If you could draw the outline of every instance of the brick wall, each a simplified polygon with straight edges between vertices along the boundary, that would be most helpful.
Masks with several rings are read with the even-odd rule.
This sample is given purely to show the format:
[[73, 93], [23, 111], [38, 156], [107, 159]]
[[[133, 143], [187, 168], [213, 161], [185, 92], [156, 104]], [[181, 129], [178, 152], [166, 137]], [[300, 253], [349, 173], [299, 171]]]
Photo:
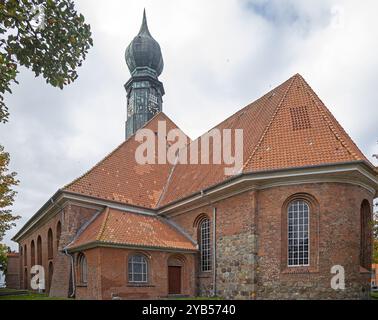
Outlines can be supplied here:
[[[367, 298], [369, 293], [369, 272], [361, 270], [359, 261], [360, 247], [360, 209], [362, 201], [366, 198], [372, 205], [373, 195], [361, 187], [346, 184], [332, 183], [321, 183], [319, 184], [311, 184], [271, 188], [259, 192], [258, 197], [259, 216], [258, 221], [258, 251], [257, 298], [266, 299], [293, 299], [314, 298], [318, 299]], [[305, 193], [314, 199], [315, 205], [310, 205], [310, 214], [312, 221], [310, 225], [310, 268], [287, 268], [286, 261], [282, 260], [287, 249], [285, 240], [286, 230], [283, 217], [286, 211], [285, 202], [296, 193], [301, 199]], [[336, 291], [331, 288], [331, 267], [338, 264], [345, 268], [346, 284], [346, 291]]]
[[[84, 252], [87, 259], [88, 271], [88, 281], [86, 286], [77, 282], [76, 293], [76, 299], [103, 299], [108, 300], [115, 296], [124, 299], [151, 299], [168, 296], [168, 263], [171, 257], [178, 258], [183, 261], [182, 268], [182, 290], [181, 294], [187, 296], [194, 296], [195, 281], [194, 264], [194, 259], [193, 254], [173, 254], [168, 252], [156, 251], [137, 251], [125, 249], [109, 248], [96, 248]], [[148, 283], [140, 285], [129, 283], [128, 278], [128, 258], [134, 254], [141, 254], [146, 257], [148, 264]], [[76, 280], [81, 279], [77, 273]], [[76, 272], [79, 272], [77, 267]]]
[[[364, 188], [348, 184], [336, 183], [318, 183], [267, 188], [259, 191], [247, 191], [241, 194], [179, 214], [173, 214], [171, 220], [184, 230], [196, 241], [198, 241], [198, 218], [207, 216], [210, 220], [211, 244], [216, 240], [216, 266], [209, 272], [201, 272], [199, 265], [199, 256], [194, 254], [184, 254], [185, 268], [183, 279], [183, 294], [209, 296], [214, 293], [225, 298], [250, 299], [357, 298], [367, 298], [370, 284], [370, 272], [360, 267], [360, 209], [362, 201], [367, 200], [372, 206], [373, 196]], [[110, 299], [114, 295], [129, 299], [166, 297], [168, 293], [168, 264], [171, 254], [166, 252], [150, 251], [142, 252], [149, 258], [150, 278], [147, 286], [137, 286], [129, 284], [127, 280], [127, 258], [131, 251], [126, 249], [104, 248], [96, 248], [85, 252], [88, 260], [89, 278], [87, 286], [76, 286], [76, 295], [77, 299]], [[27, 287], [30, 282], [31, 254], [31, 241], [34, 240], [37, 252], [37, 237], [42, 236], [42, 262], [48, 279], [49, 264], [52, 263], [54, 271], [51, 283], [50, 295], [59, 296], [67, 296], [72, 278], [70, 257], [61, 252], [62, 248], [73, 240], [79, 230], [96, 214], [96, 210], [70, 205], [57, 215], [28, 233], [20, 242], [20, 248], [27, 247], [27, 258], [24, 264], [24, 254], [20, 256], [21, 276], [20, 282], [24, 284], [23, 278], [26, 270], [28, 277]], [[287, 268], [287, 206], [291, 199], [298, 197], [307, 201], [310, 206], [310, 267]], [[346, 273], [346, 291], [337, 291], [331, 289], [330, 284], [332, 276], [330, 268], [335, 265], [342, 265]], [[47, 234], [51, 227], [54, 241], [54, 254], [51, 260], [47, 255]], [[58, 251], [56, 245], [56, 230], [59, 220], [63, 226]], [[213, 234], [213, 211], [216, 207], [216, 235]], [[46, 288], [50, 288], [49, 280]], [[214, 289], [214, 275], [216, 286]]]
[[[196, 240], [198, 240], [197, 227], [195, 223], [196, 218], [202, 214], [206, 214], [212, 222], [213, 217], [212, 212], [214, 206], [217, 210], [216, 233], [216, 294], [225, 298], [247, 299], [254, 298], [260, 299], [353, 298], [368, 298], [369, 272], [360, 268], [359, 258], [360, 248], [360, 207], [363, 200], [367, 199], [371, 205], [374, 197], [366, 189], [348, 184], [332, 183], [318, 183], [279, 187], [274, 187], [258, 191], [251, 191], [171, 217], [173, 221], [179, 225]], [[312, 203], [310, 217], [310, 266], [306, 268], [287, 268], [286, 206], [294, 194]], [[330, 283], [333, 276], [330, 268], [335, 265], [342, 265], [346, 270], [346, 290], [337, 292], [331, 288]], [[213, 272], [207, 273], [198, 272], [197, 287], [197, 295], [210, 296], [213, 291]], [[197, 257], [197, 270], [200, 258]]]
[[[65, 254], [62, 249], [73, 240], [80, 228], [96, 213], [96, 209], [89, 209], [73, 205], [68, 205], [60, 212], [48, 220], [40, 223], [37, 227], [29, 231], [19, 242], [20, 248], [20, 287], [24, 289], [31, 289], [30, 285], [32, 262], [32, 242], [34, 242], [35, 254], [34, 265], [38, 264], [38, 238], [41, 238], [42, 265], [45, 271], [45, 277], [46, 291], [52, 296], [67, 297], [69, 292], [71, 265], [70, 257]], [[48, 233], [51, 228], [52, 234], [52, 256], [48, 256]], [[57, 232], [58, 234], [58, 223], [61, 227], [61, 234], [58, 241]], [[50, 271], [53, 271], [52, 276], [49, 275]], [[25, 259], [25, 246], [26, 248], [26, 262]]]
[[12, 289], [19, 289], [20, 287], [20, 278], [19, 280], [20, 274], [20, 267], [19, 254], [15, 253], [9, 253], [7, 257], [8, 258], [7, 265], [7, 273], [5, 277], [6, 287]]

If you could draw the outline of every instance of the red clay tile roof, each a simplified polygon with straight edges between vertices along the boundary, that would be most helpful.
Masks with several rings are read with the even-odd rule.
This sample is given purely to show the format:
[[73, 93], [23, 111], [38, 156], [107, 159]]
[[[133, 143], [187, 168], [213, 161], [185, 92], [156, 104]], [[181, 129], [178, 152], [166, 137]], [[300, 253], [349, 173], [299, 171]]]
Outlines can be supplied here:
[[[244, 144], [243, 173], [289, 168], [346, 162], [361, 160], [369, 162], [318, 97], [301, 76], [297, 74], [273, 90], [215, 127], [221, 130], [226, 129], [244, 129]], [[183, 198], [226, 180], [230, 176], [225, 176], [224, 171], [225, 165], [202, 165], [176, 164], [165, 190], [164, 195], [159, 203], [159, 207], [166, 205], [173, 201]]]
[[[136, 141], [133, 135], [104, 159], [82, 176], [62, 189], [66, 191], [103, 199], [132, 205], [142, 207], [151, 208], [155, 207], [162, 193], [163, 188], [172, 169], [172, 165], [168, 164], [164, 165], [139, 165], [135, 159], [135, 150], [141, 144]], [[145, 128], [157, 131], [159, 121], [166, 121], [167, 130], [178, 128], [164, 113], [159, 113], [149, 122], [145, 126]]]
[[[214, 128], [221, 129], [244, 129], [243, 173], [337, 163], [363, 160], [369, 162], [330, 112], [302, 77], [297, 74], [270, 92], [224, 121]], [[224, 172], [226, 165], [193, 165], [189, 164], [163, 165], [137, 165], [134, 155], [139, 144], [132, 136], [125, 142], [87, 173], [62, 190], [141, 207], [152, 208], [160, 207], [222, 182], [229, 178]], [[156, 131], [158, 121], [167, 121], [167, 130], [178, 127], [163, 113], [159, 113], [145, 127]], [[212, 157], [212, 143], [210, 143], [210, 160]]]
[[363, 154], [311, 88], [299, 74], [293, 78], [289, 89], [281, 104], [277, 106], [276, 111], [261, 139], [245, 165], [245, 172], [297, 167], [355, 161], [361, 160], [368, 161]]
[[115, 209], [107, 208], [98, 215], [93, 222], [89, 224], [73, 243], [68, 246], [70, 250], [93, 243], [101, 243], [109, 245], [125, 245], [143, 247], [150, 247], [164, 249], [197, 250], [195, 245], [184, 235], [180, 231], [170, 224], [163, 218], [156, 216], [148, 215], [144, 215], [121, 211]]

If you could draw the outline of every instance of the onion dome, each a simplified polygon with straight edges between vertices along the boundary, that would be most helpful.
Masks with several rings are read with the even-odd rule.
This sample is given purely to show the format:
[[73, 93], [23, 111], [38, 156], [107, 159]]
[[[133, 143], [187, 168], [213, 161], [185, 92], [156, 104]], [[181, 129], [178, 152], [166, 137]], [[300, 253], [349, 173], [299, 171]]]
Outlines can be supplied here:
[[164, 65], [163, 59], [160, 46], [158, 43], [151, 35], [148, 28], [145, 9], [143, 15], [143, 20], [142, 25], [138, 34], [129, 45], [126, 50], [125, 56], [127, 65], [131, 74], [134, 75], [138, 70], [149, 69], [155, 73], [157, 78], [162, 72]]

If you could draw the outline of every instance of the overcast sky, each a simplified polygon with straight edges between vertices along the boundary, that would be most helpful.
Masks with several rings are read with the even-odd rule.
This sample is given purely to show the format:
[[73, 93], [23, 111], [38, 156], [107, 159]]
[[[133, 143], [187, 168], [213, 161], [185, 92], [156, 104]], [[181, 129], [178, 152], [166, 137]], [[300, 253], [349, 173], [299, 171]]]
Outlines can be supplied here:
[[161, 46], [166, 67], [160, 79], [164, 84], [166, 93], [162, 110], [191, 137], [195, 138], [296, 73], [302, 74], [368, 158], [378, 166], [372, 155], [378, 152], [378, 18], [378, 1], [306, 0], [219, 0], [215, 1], [193, 0], [110, 0], [104, 1], [76, 0], [78, 10], [84, 14], [93, 31], [94, 45], [79, 72], [79, 80], [62, 91], [48, 86], [42, 78], [35, 78], [30, 70], [22, 69], [19, 77], [20, 85], [13, 85], [13, 94], [5, 97], [11, 113], [9, 124], [0, 125], [0, 142], [11, 155], [11, 169], [18, 172], [20, 183], [14, 211], [23, 217], [5, 237], [5, 242], [10, 245], [10, 239], [25, 222], [61, 187], [83, 173], [100, 160], [124, 139], [124, 125], [126, 114], [126, 96], [123, 86], [130, 76], [124, 58], [125, 48], [139, 31], [143, 8], [146, 7], [149, 29]]

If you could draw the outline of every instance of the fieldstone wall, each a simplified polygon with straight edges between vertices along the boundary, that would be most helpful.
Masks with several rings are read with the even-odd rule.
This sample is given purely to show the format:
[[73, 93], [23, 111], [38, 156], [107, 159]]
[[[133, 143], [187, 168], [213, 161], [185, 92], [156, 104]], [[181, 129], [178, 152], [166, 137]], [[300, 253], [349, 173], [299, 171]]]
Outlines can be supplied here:
[[343, 300], [347, 299], [354, 300], [366, 300], [370, 298], [370, 289], [369, 285], [362, 285], [354, 281], [348, 283], [347, 281], [345, 290], [333, 290], [330, 286], [330, 277], [323, 279], [315, 276], [308, 280], [295, 281], [287, 281], [260, 283], [258, 289], [258, 299], [265, 299], [272, 300], [270, 299], [287, 300], [305, 300], [309, 299], [316, 300]]
[[256, 245], [255, 236], [249, 232], [245, 233], [228, 236], [222, 236], [218, 238], [217, 245], [217, 265], [216, 269], [217, 275], [217, 295], [227, 299], [251, 299], [255, 297], [255, 280], [256, 258]]

